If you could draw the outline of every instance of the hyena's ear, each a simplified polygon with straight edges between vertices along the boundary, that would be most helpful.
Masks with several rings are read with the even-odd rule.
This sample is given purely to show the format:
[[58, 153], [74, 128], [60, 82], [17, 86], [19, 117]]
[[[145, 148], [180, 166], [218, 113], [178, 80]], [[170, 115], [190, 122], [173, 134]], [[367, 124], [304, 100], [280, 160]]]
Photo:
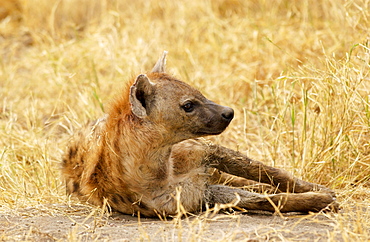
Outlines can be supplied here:
[[166, 51], [164, 51], [162, 55], [158, 60], [151, 72], [154, 73], [164, 73], [165, 71], [166, 61], [166, 57], [168, 52]]
[[130, 90], [130, 94], [129, 98], [133, 114], [140, 118], [143, 118], [147, 116], [147, 105], [148, 97], [150, 97], [154, 92], [154, 85], [145, 74], [138, 75], [134, 83], [131, 87]]

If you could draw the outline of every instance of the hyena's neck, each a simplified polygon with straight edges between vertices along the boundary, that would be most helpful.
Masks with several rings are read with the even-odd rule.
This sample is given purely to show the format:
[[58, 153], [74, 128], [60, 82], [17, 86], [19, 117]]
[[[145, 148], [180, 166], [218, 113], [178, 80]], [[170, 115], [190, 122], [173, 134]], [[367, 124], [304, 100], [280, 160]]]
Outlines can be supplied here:
[[125, 119], [113, 119], [107, 118], [106, 135], [107, 148], [112, 150], [115, 155], [117, 165], [122, 166], [129, 176], [140, 176], [134, 179], [145, 180], [166, 180], [171, 173], [172, 168], [169, 159], [171, 152], [172, 146], [161, 134], [162, 132], [160, 127], [153, 127], [153, 125], [136, 120], [129, 117]]

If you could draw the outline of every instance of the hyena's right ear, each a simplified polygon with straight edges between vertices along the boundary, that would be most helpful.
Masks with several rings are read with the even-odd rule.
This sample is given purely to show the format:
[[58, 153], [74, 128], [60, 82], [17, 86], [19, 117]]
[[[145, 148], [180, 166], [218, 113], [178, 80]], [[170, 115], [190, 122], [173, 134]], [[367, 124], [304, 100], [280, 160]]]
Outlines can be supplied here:
[[131, 107], [133, 114], [140, 118], [144, 118], [148, 115], [147, 110], [147, 101], [148, 97], [154, 93], [154, 85], [145, 74], [138, 75], [133, 85], [131, 86], [130, 91], [129, 102], [130, 100]]
[[166, 57], [168, 52], [166, 51], [164, 51], [162, 55], [158, 60], [151, 72], [154, 73], [163, 73], [165, 72], [166, 62]]

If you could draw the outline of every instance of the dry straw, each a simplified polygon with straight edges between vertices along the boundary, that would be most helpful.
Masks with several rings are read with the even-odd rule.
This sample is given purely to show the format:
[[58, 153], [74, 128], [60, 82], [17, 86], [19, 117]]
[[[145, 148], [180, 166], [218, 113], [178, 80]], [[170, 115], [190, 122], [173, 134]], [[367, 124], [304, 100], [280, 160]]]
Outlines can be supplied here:
[[[316, 215], [300, 218], [292, 225], [278, 227], [290, 222], [279, 217], [271, 217], [270, 223], [257, 226], [243, 223], [247, 217], [235, 214], [215, 215], [211, 210], [202, 215], [183, 218], [186, 213], [179, 203], [179, 216], [172, 220], [152, 221], [141, 220], [124, 225], [126, 229], [135, 225], [137, 238], [168, 241], [186, 239], [192, 241], [252, 239], [273, 240], [297, 240], [362, 241], [369, 240], [370, 217], [369, 202], [370, 149], [369, 145], [370, 109], [369, 104], [370, 72], [370, 2], [366, 0], [293, 1], [285, 0], [253, 0], [151, 1], [29, 0], [0, 0], [0, 239], [9, 240], [67, 239], [72, 240], [115, 238], [103, 233], [110, 220], [102, 209], [81, 205], [66, 196], [59, 171], [61, 154], [71, 133], [88, 120], [100, 117], [109, 101], [131, 76], [150, 69], [159, 54], [165, 49], [169, 51], [168, 68], [170, 72], [201, 90], [208, 98], [236, 109], [236, 118], [226, 132], [211, 140], [244, 152], [250, 156], [271, 165], [283, 168], [306, 180], [326, 185], [336, 190], [343, 209], [339, 214]], [[36, 226], [26, 226], [22, 219], [40, 221], [45, 216], [76, 219], [76, 229], [64, 229], [61, 222], [59, 232], [52, 231], [46, 232]], [[298, 236], [294, 231], [303, 223], [314, 224], [320, 228], [316, 234], [307, 231]], [[280, 218], [278, 225], [268, 225]]]

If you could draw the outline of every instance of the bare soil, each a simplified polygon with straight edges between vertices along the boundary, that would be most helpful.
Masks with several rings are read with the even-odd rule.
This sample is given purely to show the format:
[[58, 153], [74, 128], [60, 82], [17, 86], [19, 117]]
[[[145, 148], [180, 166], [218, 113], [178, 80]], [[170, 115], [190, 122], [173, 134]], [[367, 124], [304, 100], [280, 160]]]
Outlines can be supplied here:
[[101, 215], [92, 209], [81, 206], [68, 206], [56, 204], [52, 205], [28, 208], [0, 214], [0, 241], [90, 241], [94, 240], [103, 241], [325, 241], [329, 240], [342, 241], [342, 237], [335, 228], [335, 214], [312, 214], [308, 215], [294, 214], [274, 215], [270, 213], [260, 212], [237, 214], [218, 214], [212, 218], [204, 216], [193, 216], [181, 219], [171, 218], [164, 220], [153, 218], [140, 218], [132, 216], [114, 213], [109, 216]]

